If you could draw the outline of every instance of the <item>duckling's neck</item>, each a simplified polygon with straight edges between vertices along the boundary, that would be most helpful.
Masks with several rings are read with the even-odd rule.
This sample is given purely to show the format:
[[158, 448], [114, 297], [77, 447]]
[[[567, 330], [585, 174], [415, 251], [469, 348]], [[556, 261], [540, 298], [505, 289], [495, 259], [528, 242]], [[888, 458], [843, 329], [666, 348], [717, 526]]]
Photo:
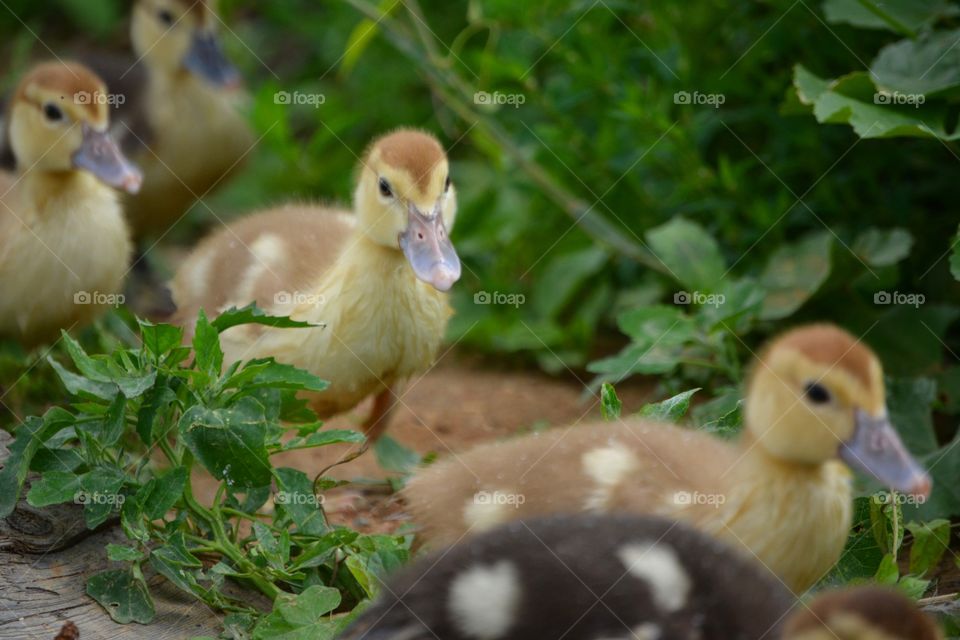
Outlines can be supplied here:
[[86, 171], [28, 171], [20, 177], [19, 187], [20, 193], [29, 211], [33, 211], [40, 215], [49, 210], [63, 210], [57, 203], [69, 199], [78, 199], [85, 196], [112, 197], [112, 190]]

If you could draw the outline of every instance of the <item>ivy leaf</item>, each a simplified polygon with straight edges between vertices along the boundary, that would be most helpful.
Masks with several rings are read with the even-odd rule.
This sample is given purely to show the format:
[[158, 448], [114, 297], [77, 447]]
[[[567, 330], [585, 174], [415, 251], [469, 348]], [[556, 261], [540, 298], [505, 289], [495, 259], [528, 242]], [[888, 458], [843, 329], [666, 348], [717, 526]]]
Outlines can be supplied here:
[[79, 477], [80, 489], [77, 498], [80, 503], [84, 505], [84, 516], [87, 528], [92, 530], [104, 523], [115, 511], [119, 511], [127, 498], [120, 491], [127, 478], [119, 469], [99, 467]]
[[223, 384], [223, 388], [241, 388], [245, 391], [262, 388], [302, 390], [311, 391], [322, 391], [329, 386], [328, 382], [309, 372], [284, 363], [279, 363], [269, 357], [268, 359], [257, 359], [247, 362], [239, 372], [229, 377]]
[[221, 348], [218, 331], [208, 320], [202, 308], [197, 319], [192, 346], [195, 354], [196, 368], [213, 378], [219, 377], [222, 368], [224, 355]]
[[142, 342], [147, 351], [157, 360], [182, 344], [183, 336], [183, 330], [179, 327], [167, 324], [155, 324], [145, 320], [138, 319]]
[[313, 433], [305, 437], [300, 437], [294, 438], [286, 442], [281, 448], [281, 450], [288, 450], [302, 448], [312, 448], [334, 444], [348, 443], [357, 444], [363, 444], [366, 440], [365, 436], [361, 433], [353, 430], [343, 429], [332, 429]]
[[960, 29], [936, 31], [924, 34], [915, 40], [906, 39], [886, 46], [879, 53], [870, 68], [880, 87], [906, 94], [924, 95], [928, 100], [938, 94], [952, 92], [960, 88], [960, 53], [956, 46], [960, 36]]
[[121, 624], [135, 622], [148, 625], [156, 615], [154, 605], [144, 581], [136, 578], [130, 570], [108, 570], [92, 576], [88, 581], [86, 592], [92, 597], [106, 610], [113, 620]]
[[890, 266], [899, 262], [908, 256], [913, 243], [912, 235], [907, 230], [898, 228], [882, 230], [875, 228], [870, 228], [858, 235], [852, 246], [854, 253], [859, 256], [861, 260], [874, 267]]
[[682, 354], [683, 346], [695, 338], [696, 332], [694, 321], [683, 314], [678, 307], [659, 305], [627, 311], [619, 316], [618, 323], [622, 331], [633, 339], [632, 343], [617, 355], [590, 363], [587, 370], [596, 373], [617, 376], [621, 379], [635, 373], [650, 374], [665, 374], [675, 369]]
[[331, 640], [340, 629], [340, 624], [327, 618], [328, 614], [339, 606], [341, 599], [339, 590], [328, 587], [316, 585], [309, 587], [298, 595], [282, 593], [275, 599], [273, 611], [261, 619], [254, 629], [253, 636], [254, 640]]
[[373, 447], [376, 458], [381, 467], [385, 470], [403, 474], [412, 473], [420, 463], [422, 458], [418, 453], [402, 445], [391, 437], [383, 435], [374, 443]]
[[675, 217], [668, 222], [647, 232], [646, 237], [655, 255], [675, 277], [680, 285], [696, 290], [713, 291], [726, 269], [726, 265], [716, 241], [699, 225], [680, 217]]
[[860, 28], [875, 29], [886, 29], [905, 36], [914, 37], [917, 31], [930, 25], [943, 18], [957, 15], [959, 9], [946, 0], [826, 0], [822, 6], [827, 21], [831, 23], [846, 23]]
[[169, 510], [173, 508], [182, 495], [188, 478], [188, 470], [184, 467], [175, 467], [159, 477], [153, 478], [140, 488], [135, 497], [147, 519], [152, 520], [163, 518]]
[[913, 535], [914, 540], [910, 550], [910, 572], [922, 576], [932, 569], [936, 568], [948, 547], [950, 539], [950, 521], [943, 519], [938, 519], [923, 523], [911, 522], [905, 526]]
[[112, 543], [108, 543], [106, 549], [108, 559], [112, 561], [127, 562], [137, 562], [143, 559], [143, 553], [136, 549], [131, 547], [119, 545]]
[[9, 454], [0, 473], [0, 517], [6, 517], [12, 512], [19, 498], [20, 492], [33, 458], [44, 442], [53, 434], [61, 429], [73, 425], [74, 417], [64, 409], [53, 407], [41, 418], [31, 417], [15, 431], [13, 443], [9, 447]]
[[80, 477], [73, 473], [57, 471], [51, 471], [43, 474], [39, 480], [32, 483], [27, 495], [27, 502], [35, 507], [40, 507], [74, 501], [80, 488]]
[[676, 422], [686, 414], [690, 404], [690, 400], [695, 393], [701, 389], [695, 388], [680, 393], [663, 401], [644, 405], [637, 415], [654, 420], [672, 422]]
[[275, 473], [279, 490], [274, 500], [277, 513], [290, 519], [297, 527], [300, 533], [312, 535], [321, 535], [329, 531], [321, 508], [321, 497], [315, 496], [313, 482], [305, 473], [296, 469], [288, 468], [277, 468]]

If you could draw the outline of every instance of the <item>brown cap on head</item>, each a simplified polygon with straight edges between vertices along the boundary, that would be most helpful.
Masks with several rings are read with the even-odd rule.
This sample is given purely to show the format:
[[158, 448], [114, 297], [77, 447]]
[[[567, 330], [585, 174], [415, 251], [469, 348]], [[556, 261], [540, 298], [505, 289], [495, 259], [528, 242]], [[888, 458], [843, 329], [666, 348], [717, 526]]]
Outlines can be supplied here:
[[780, 335], [763, 354], [768, 353], [774, 349], [788, 349], [797, 351], [810, 361], [820, 364], [839, 367], [868, 388], [876, 381], [872, 372], [878, 367], [878, 361], [870, 349], [845, 330], [830, 324], [813, 324], [795, 328]]
[[445, 160], [446, 154], [437, 140], [431, 134], [409, 129], [400, 129], [376, 139], [370, 146], [364, 158], [365, 165], [375, 152], [380, 159], [391, 166], [407, 172], [421, 192], [425, 192], [429, 186], [431, 175], [434, 168]]
[[34, 66], [23, 78], [16, 89], [12, 103], [23, 101], [34, 102], [31, 92], [34, 87], [40, 89], [47, 93], [57, 93], [62, 103], [75, 106], [77, 110], [83, 112], [92, 124], [105, 126], [108, 118], [106, 101], [93, 99], [96, 94], [106, 94], [106, 85], [97, 75], [81, 64], [69, 61], [65, 62], [51, 61]]
[[878, 587], [863, 587], [822, 594], [805, 607], [801, 606], [786, 622], [783, 637], [787, 640], [811, 636], [816, 638], [815, 631], [828, 632], [824, 636], [855, 640], [880, 637], [902, 640], [938, 640], [942, 638], [934, 622], [917, 608], [913, 602], [895, 590]]

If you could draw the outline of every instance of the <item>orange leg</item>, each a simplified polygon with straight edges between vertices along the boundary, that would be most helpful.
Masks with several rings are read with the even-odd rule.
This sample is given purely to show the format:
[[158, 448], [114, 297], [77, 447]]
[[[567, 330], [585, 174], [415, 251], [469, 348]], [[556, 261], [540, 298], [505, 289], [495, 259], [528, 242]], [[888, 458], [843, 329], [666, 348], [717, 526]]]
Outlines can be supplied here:
[[371, 444], [375, 442], [383, 435], [389, 424], [392, 413], [397, 403], [397, 395], [395, 392], [395, 387], [387, 387], [375, 396], [373, 406], [369, 415], [363, 425], [363, 433]]

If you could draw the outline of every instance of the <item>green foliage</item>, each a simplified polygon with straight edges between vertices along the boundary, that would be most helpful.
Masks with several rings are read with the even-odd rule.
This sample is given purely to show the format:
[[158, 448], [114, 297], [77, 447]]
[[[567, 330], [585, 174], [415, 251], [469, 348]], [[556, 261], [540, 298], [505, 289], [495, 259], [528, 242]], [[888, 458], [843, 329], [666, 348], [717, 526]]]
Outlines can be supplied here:
[[[280, 452], [339, 443], [364, 443], [363, 435], [353, 431], [325, 429], [296, 393], [322, 391], [327, 383], [306, 372], [267, 358], [231, 364], [221, 372], [223, 358], [218, 333], [236, 324], [256, 322], [278, 326], [300, 326], [287, 320], [268, 318], [256, 309], [229, 311], [212, 322], [200, 317], [190, 350], [182, 344], [182, 330], [169, 325], [140, 322], [142, 344], [103, 355], [89, 353], [68, 334], [61, 337], [75, 371], [51, 359], [72, 401], [29, 419], [16, 430], [8, 461], [0, 475], [0, 516], [12, 511], [29, 470], [38, 474], [25, 497], [34, 507], [69, 502], [82, 503], [86, 524], [90, 529], [118, 520], [130, 543], [107, 545], [106, 558], [123, 565], [90, 577], [87, 590], [117, 622], [149, 623], [155, 614], [145, 569], [161, 575], [183, 591], [211, 607], [236, 614], [228, 623], [254, 637], [332, 637], [341, 622], [329, 614], [342, 603], [349, 608], [375, 593], [376, 576], [406, 561], [409, 542], [402, 537], [368, 536], [327, 524], [322, 491], [339, 483], [323, 477], [311, 479], [299, 470], [273, 467], [270, 457]], [[239, 581], [275, 600], [273, 612], [263, 618], [255, 608], [223, 590], [227, 579]], [[198, 465], [221, 482], [212, 503], [205, 506], [194, 496], [190, 472]], [[275, 509], [262, 509], [272, 496]]]

